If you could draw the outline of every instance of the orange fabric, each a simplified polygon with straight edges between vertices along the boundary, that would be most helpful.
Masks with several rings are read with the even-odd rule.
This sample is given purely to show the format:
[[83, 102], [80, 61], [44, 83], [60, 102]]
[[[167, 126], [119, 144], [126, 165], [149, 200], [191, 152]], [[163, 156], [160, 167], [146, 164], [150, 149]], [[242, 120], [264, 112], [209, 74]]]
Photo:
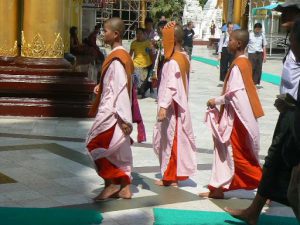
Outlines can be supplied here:
[[[236, 114], [235, 115], [233, 128], [230, 140], [232, 146], [234, 165], [235, 169], [233, 178], [229, 188], [227, 189], [223, 188], [223, 191], [237, 190], [238, 189], [252, 190], [257, 188], [261, 179], [262, 175], [262, 171], [261, 167], [254, 156], [251, 154], [251, 150], [249, 148], [249, 143], [247, 142], [245, 137], [249, 136], [248, 132]], [[217, 188], [209, 185], [208, 187], [211, 192]]]
[[171, 57], [174, 51], [175, 43], [175, 24], [171, 24], [173, 25], [170, 27], [165, 27], [162, 31], [163, 38], [163, 42], [164, 54], [165, 60], [169, 60]]
[[[95, 162], [99, 176], [103, 178], [105, 180], [109, 180], [113, 182], [114, 184], [118, 184], [125, 183], [130, 184], [131, 182], [130, 178], [125, 173], [125, 172], [120, 169], [113, 164], [108, 160], [105, 158], [100, 158], [95, 161]], [[96, 148], [103, 148], [108, 149], [112, 138], [114, 133], [115, 128], [115, 124], [113, 127], [95, 137], [88, 145], [87, 147], [89, 151], [90, 152], [91, 152]]]
[[186, 92], [187, 94], [186, 85], [188, 81], [189, 83], [189, 81], [190, 63], [186, 56], [183, 54], [179, 52], [175, 51], [171, 59], [174, 59], [177, 63], [179, 65], [180, 71], [182, 78], [184, 86]]
[[101, 95], [103, 90], [103, 81], [107, 70], [109, 66], [112, 62], [114, 60], [118, 60], [121, 62], [125, 69], [127, 76], [127, 85], [129, 96], [131, 96], [131, 83], [132, 75], [134, 71], [134, 67], [132, 59], [128, 52], [122, 49], [117, 49], [119, 50], [112, 51], [109, 55], [105, 60], [102, 66], [102, 71], [100, 80], [99, 91], [94, 102], [90, 111], [89, 114], [91, 117], [95, 117], [97, 113], [99, 104], [100, 104]]
[[231, 184], [229, 190], [243, 189], [252, 190], [257, 188], [262, 176], [262, 170], [260, 166], [255, 157], [251, 154], [252, 150], [250, 149], [249, 144], [246, 137], [249, 136], [248, 132], [236, 114], [235, 115], [233, 128], [230, 140], [232, 146], [234, 162], [235, 170], [234, 176]]
[[163, 177], [163, 181], [176, 181], [185, 180], [189, 178], [188, 176], [177, 176], [177, 137], [177, 129], [178, 111], [178, 105], [174, 102], [175, 111], [176, 117], [176, 124], [174, 138], [172, 147], [170, 160], [167, 168], [165, 172]]
[[[222, 94], [224, 94], [229, 76], [230, 76], [232, 68], [236, 65], [239, 69], [241, 72], [246, 91], [251, 105], [252, 110], [256, 119], [257, 118], [264, 116], [264, 114], [261, 103], [258, 96], [257, 91], [252, 79], [252, 65], [250, 61], [246, 58], [242, 57], [238, 57], [233, 61], [227, 74], [225, 78], [223, 92]], [[224, 105], [222, 106], [221, 107], [221, 113], [222, 113], [224, 109]]]

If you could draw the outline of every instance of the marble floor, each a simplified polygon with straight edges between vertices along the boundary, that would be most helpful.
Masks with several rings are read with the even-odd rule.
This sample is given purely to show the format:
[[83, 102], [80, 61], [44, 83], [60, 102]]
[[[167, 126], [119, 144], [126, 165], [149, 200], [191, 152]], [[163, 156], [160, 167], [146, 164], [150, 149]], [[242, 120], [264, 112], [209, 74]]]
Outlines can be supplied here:
[[[178, 188], [172, 187], [157, 187], [153, 181], [160, 178], [158, 159], [152, 149], [152, 131], [156, 116], [156, 106], [155, 99], [151, 97], [139, 101], [147, 132], [147, 142], [142, 144], [136, 143], [132, 146], [134, 162], [133, 166], [132, 200], [109, 200], [99, 203], [93, 203], [92, 198], [100, 192], [104, 184], [102, 179], [98, 177], [88, 156], [85, 149], [85, 137], [92, 123], [93, 119], [54, 118], [0, 117], [0, 207], [61, 207], [95, 209], [103, 212], [105, 225], [144, 225], [153, 224], [153, 207], [215, 211], [222, 211], [224, 206], [239, 207], [246, 207], [254, 196], [256, 192], [239, 190], [226, 193], [224, 200], [200, 199], [197, 194], [206, 190], [211, 171], [213, 148], [211, 134], [203, 123], [204, 113], [206, 109], [206, 102], [209, 98], [218, 96], [222, 88], [218, 86], [218, 69], [200, 62], [192, 61], [192, 72], [190, 78], [190, 94], [189, 98], [194, 130], [196, 136], [198, 169], [195, 175], [185, 182], [181, 182]], [[263, 88], [259, 89], [259, 94], [263, 104], [266, 116], [259, 120], [261, 136], [261, 163], [262, 163], [269, 147], [278, 114], [273, 105], [273, 101], [278, 93], [278, 86], [262, 82]], [[272, 202], [271, 206], [263, 208], [265, 213], [275, 215], [294, 216], [291, 209], [280, 204]], [[264, 65], [264, 72], [280, 74], [282, 67], [280, 60], [271, 60]], [[202, 57], [213, 58], [212, 51], [202, 47], [195, 47], [194, 54]], [[131, 138], [136, 139], [135, 128]]]

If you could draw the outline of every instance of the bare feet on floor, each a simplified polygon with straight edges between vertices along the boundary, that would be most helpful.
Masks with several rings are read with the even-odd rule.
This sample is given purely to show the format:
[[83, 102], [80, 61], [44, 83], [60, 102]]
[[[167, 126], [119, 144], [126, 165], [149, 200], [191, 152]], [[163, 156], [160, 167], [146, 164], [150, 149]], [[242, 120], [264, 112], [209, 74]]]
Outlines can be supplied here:
[[168, 181], [158, 180], [154, 182], [156, 184], [154, 185], [163, 186], [169, 186], [178, 187], [178, 183], [173, 181]]
[[106, 186], [102, 192], [97, 196], [94, 199], [95, 202], [100, 201], [113, 197], [119, 190], [119, 189], [116, 185], [112, 184], [111, 184], [107, 186]]
[[216, 190], [208, 192], [200, 193], [199, 196], [203, 198], [207, 198], [220, 199], [224, 199], [224, 194], [222, 190], [216, 189]]
[[117, 194], [119, 198], [127, 199], [131, 199], [132, 197], [132, 193], [130, 189], [130, 184], [127, 185], [123, 187], [122, 186], [120, 190]]
[[257, 225], [258, 219], [258, 217], [256, 217], [250, 214], [247, 209], [243, 210], [236, 210], [226, 207], [223, 209], [230, 214], [232, 216], [247, 223], [249, 225]]

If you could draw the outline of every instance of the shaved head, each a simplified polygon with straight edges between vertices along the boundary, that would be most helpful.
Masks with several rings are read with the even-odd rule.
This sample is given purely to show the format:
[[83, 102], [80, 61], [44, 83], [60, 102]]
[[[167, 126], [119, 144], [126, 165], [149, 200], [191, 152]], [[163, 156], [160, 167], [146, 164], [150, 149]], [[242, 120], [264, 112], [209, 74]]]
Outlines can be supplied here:
[[175, 41], [181, 44], [183, 43], [184, 36], [184, 32], [182, 26], [177, 24], [177, 26], [176, 24], [174, 28], [175, 34], [174, 32], [175, 36]]
[[247, 30], [243, 30], [239, 29], [241, 30], [236, 30], [232, 32], [233, 38], [240, 42], [241, 46], [241, 50], [243, 50], [247, 47], [249, 40], [249, 32]]
[[105, 21], [105, 24], [109, 26], [110, 27], [112, 31], [116, 31], [119, 32], [120, 37], [122, 38], [124, 34], [125, 30], [125, 26], [124, 21], [117, 17], [113, 17]]

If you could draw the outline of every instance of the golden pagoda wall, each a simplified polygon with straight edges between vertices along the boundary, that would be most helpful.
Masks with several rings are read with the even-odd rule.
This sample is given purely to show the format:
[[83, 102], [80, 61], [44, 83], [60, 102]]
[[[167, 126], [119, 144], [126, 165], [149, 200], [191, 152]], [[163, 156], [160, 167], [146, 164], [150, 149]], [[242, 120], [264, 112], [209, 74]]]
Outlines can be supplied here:
[[249, 0], [234, 0], [233, 3], [232, 8], [229, 9], [229, 1], [231, 0], [223, 0], [222, 4], [223, 6], [223, 20], [224, 22], [228, 22], [228, 13], [229, 11], [232, 12], [232, 21], [233, 23], [241, 25], [243, 27], [247, 26], [246, 25], [246, 22], [245, 22], [247, 18], [245, 18], [246, 14], [248, 14], [248, 12], [246, 12], [247, 5], [249, 2]]
[[9, 57], [14, 57], [18, 55], [17, 43], [18, 33], [18, 0], [0, 0], [0, 52], [0, 56]]
[[64, 34], [64, 0], [43, 0], [43, 4], [40, 4], [40, 0], [25, 0], [24, 3], [24, 13], [23, 26], [22, 41], [21, 56], [25, 57], [36, 58], [63, 58], [64, 52], [64, 44], [63, 40]]
[[70, 27], [74, 26], [78, 27], [79, 39], [81, 39], [82, 0], [42, 0], [44, 4], [41, 4], [41, 0], [0, 0], [0, 57], [8, 57], [12, 58], [19, 55], [18, 46], [21, 46], [21, 56], [32, 58], [63, 58], [65, 52], [69, 51], [70, 38], [69, 31]]
[[71, 0], [71, 26], [76, 26], [78, 30], [78, 39], [81, 40], [82, 38], [82, 6], [83, 0]]

